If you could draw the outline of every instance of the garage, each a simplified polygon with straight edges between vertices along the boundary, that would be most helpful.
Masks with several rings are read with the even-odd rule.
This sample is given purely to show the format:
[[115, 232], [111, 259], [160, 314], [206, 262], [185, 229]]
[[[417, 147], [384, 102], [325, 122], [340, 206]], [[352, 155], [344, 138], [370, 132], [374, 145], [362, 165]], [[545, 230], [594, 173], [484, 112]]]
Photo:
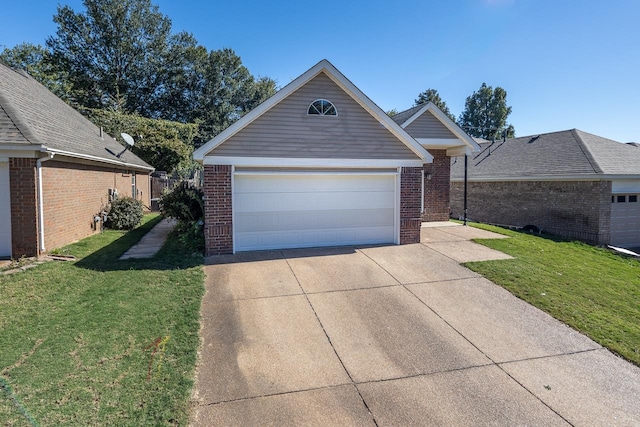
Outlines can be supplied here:
[[626, 247], [640, 247], [640, 194], [615, 194], [612, 196], [611, 213], [611, 244], [615, 246]]
[[0, 160], [0, 259], [7, 259], [11, 257], [11, 217], [10, 196], [9, 167], [8, 162]]
[[235, 171], [233, 185], [233, 218], [235, 251], [239, 251], [361, 244], [398, 243], [398, 210], [397, 171], [381, 172], [309, 172]]

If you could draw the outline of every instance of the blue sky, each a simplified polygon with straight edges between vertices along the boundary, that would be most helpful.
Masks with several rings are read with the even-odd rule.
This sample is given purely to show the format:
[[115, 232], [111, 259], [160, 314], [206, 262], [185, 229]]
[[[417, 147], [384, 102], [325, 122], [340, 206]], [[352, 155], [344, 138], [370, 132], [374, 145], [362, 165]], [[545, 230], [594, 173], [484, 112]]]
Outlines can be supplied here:
[[[456, 116], [462, 112], [465, 99], [484, 83], [505, 88], [513, 112], [509, 118], [519, 136], [576, 128], [623, 142], [640, 141], [640, 4], [637, 0], [496, 0], [402, 1], [360, 0], [285, 1], [152, 0], [172, 20], [174, 31], [189, 31], [208, 49], [233, 48], [254, 75], [274, 77], [282, 87], [322, 59], [328, 59], [365, 93], [384, 110], [410, 108], [419, 93], [428, 88], [436, 88]], [[49, 0], [22, 0], [5, 4], [0, 19], [0, 46], [11, 47], [20, 42], [44, 43], [47, 36], [55, 33], [52, 17], [56, 11], [56, 2]], [[78, 11], [83, 9], [81, 0], [60, 0]]]

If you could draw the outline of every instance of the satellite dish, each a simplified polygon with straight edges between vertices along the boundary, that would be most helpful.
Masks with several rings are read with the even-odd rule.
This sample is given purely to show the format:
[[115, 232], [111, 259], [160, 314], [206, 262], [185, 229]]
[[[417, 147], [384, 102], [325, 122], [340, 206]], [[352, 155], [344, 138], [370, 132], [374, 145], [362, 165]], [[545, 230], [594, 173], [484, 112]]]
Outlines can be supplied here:
[[124, 140], [129, 146], [134, 146], [134, 141], [133, 137], [126, 133], [121, 133], [121, 136]]
[[125, 133], [121, 133], [121, 136], [127, 144], [129, 146], [125, 146], [125, 147], [121, 152], [116, 155], [117, 158], [120, 158], [129, 147], [133, 147], [134, 145], [134, 140], [129, 134]]

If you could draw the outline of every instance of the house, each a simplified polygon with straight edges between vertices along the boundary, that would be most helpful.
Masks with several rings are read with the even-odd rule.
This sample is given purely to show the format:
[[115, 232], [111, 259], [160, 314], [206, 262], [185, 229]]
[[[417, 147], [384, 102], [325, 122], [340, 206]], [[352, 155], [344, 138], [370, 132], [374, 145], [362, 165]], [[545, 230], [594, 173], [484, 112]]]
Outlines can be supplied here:
[[0, 64], [0, 258], [15, 258], [23, 256], [37, 256], [94, 233], [100, 228], [94, 219], [109, 203], [110, 194], [131, 195], [149, 206], [149, 173], [154, 169], [129, 151], [123, 152], [123, 145], [110, 137], [102, 134], [101, 130], [23, 71], [18, 71]]
[[450, 217], [450, 172], [451, 158], [468, 154], [477, 153], [480, 148], [476, 141], [468, 135], [431, 102], [412, 107], [391, 117], [399, 125], [433, 155], [434, 159], [430, 165], [426, 165], [424, 171], [426, 179], [424, 183], [422, 221], [448, 221]]
[[[424, 196], [425, 169], [433, 160], [432, 155], [404, 129], [390, 118], [327, 60], [323, 60], [194, 152], [194, 158], [204, 164], [205, 224], [206, 251], [207, 255], [255, 250], [360, 244], [402, 244], [419, 242]], [[429, 114], [439, 117], [437, 109], [431, 106]]]
[[[575, 129], [484, 143], [480, 143], [481, 152], [468, 158], [468, 218], [482, 222], [522, 227], [531, 226], [556, 235], [583, 240], [591, 243], [630, 247], [640, 246], [640, 147], [634, 144], [624, 144]], [[456, 160], [452, 167], [452, 215], [458, 217], [463, 216], [463, 189], [464, 161]]]

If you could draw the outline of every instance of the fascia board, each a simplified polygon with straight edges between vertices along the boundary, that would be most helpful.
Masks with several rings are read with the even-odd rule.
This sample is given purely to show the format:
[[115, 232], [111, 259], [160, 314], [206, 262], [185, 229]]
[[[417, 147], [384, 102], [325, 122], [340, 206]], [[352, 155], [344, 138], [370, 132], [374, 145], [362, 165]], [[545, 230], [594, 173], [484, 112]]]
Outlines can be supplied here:
[[330, 168], [378, 168], [417, 167], [421, 167], [425, 161], [418, 159], [358, 159], [336, 158], [294, 158], [272, 157], [241, 157], [219, 156], [206, 156], [203, 161], [204, 165], [231, 165], [239, 167], [307, 167]]
[[460, 140], [474, 152], [480, 152], [480, 146], [455, 123], [440, 110], [436, 105], [429, 101], [420, 109], [404, 122], [402, 124], [402, 128], [404, 129], [423, 114], [429, 111], [450, 131]]

